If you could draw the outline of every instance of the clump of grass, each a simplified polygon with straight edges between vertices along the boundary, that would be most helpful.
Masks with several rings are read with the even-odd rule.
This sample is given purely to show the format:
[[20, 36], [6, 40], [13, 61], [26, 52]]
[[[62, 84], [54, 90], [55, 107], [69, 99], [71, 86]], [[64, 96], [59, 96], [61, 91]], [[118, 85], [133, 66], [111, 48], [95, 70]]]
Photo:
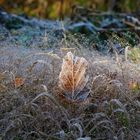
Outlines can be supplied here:
[[[131, 79], [135, 79], [139, 83], [139, 70], [138, 65], [128, 62], [130, 61], [124, 62], [122, 58], [119, 55], [119, 62], [107, 56], [102, 56], [95, 51], [84, 47], [72, 38], [72, 51], [76, 55], [84, 57], [88, 61], [89, 65], [88, 71], [89, 79], [86, 87], [90, 90], [89, 101], [76, 106], [73, 112], [72, 103], [67, 105], [63, 102], [62, 102], [58, 96], [62, 92], [58, 85], [58, 77], [61, 69], [62, 59], [71, 47], [66, 45], [65, 50], [63, 44], [62, 48], [58, 48], [51, 53], [50, 54], [47, 50], [43, 51], [39, 49], [31, 49], [26, 51], [19, 48], [9, 47], [1, 48], [0, 71], [0, 138], [8, 140], [25, 139], [29, 140], [34, 139], [51, 139], [71, 140], [83, 138], [84, 139], [106, 139], [110, 140], [115, 139], [127, 139], [131, 140], [133, 139], [137, 140], [139, 136], [140, 117], [139, 110], [140, 106], [139, 95], [139, 86], [137, 90], [133, 90], [132, 83], [130, 87]], [[21, 85], [15, 87], [15, 78], [18, 77], [25, 79]], [[70, 45], [70, 42], [67, 43]]]

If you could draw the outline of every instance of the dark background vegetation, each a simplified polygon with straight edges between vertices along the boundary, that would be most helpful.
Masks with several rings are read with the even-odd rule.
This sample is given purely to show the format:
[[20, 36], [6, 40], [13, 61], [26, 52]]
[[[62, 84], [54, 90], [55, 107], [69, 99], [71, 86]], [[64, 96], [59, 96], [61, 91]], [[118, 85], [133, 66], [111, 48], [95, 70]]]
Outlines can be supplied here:
[[24, 14], [22, 13], [32, 16], [36, 16], [44, 18], [48, 18], [55, 19], [62, 16], [66, 16], [71, 14], [72, 10], [71, 6], [72, 7], [74, 7], [76, 5], [87, 7], [93, 9], [91, 10], [100, 11], [113, 11], [111, 10], [118, 12], [129, 12], [127, 13], [134, 12], [139, 12], [140, 2], [140, 0], [0, 0], [0, 5], [1, 8], [6, 10], [7, 11], [19, 14]]

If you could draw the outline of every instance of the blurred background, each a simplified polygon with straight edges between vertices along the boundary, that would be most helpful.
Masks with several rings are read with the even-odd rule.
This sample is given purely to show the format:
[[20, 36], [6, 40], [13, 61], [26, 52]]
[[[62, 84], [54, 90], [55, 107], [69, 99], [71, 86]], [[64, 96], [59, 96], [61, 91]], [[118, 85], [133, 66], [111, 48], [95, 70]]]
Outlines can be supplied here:
[[70, 16], [75, 6], [79, 6], [92, 9], [94, 11], [113, 11], [115, 12], [136, 13], [134, 12], [139, 13], [140, 11], [140, 0], [0, 0], [0, 8], [8, 12], [13, 13], [20, 14], [24, 14], [29, 16], [33, 16], [42, 18], [46, 18], [53, 19], [62, 18], [68, 16]]

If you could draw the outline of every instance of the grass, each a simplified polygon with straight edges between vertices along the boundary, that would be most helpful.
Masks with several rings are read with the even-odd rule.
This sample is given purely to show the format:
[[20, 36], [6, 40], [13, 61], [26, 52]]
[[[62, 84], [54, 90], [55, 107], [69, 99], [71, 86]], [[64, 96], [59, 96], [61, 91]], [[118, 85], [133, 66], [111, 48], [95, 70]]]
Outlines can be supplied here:
[[[139, 65], [129, 61], [130, 60], [124, 61], [124, 56], [113, 56], [113, 57], [101, 55], [98, 52], [85, 47], [75, 39], [71, 38], [73, 40], [69, 40], [62, 42], [61, 47], [55, 48], [52, 53], [46, 50], [43, 51], [38, 48], [32, 48], [24, 50], [19, 47], [2, 47], [0, 53], [1, 58], [0, 61], [0, 132], [0, 139], [9, 140], [47, 140], [81, 140], [88, 140], [92, 139], [101, 140], [138, 140], [140, 136], [140, 84]], [[90, 96], [88, 101], [74, 105], [63, 102], [57, 95], [62, 92], [58, 86], [58, 77], [61, 69], [62, 59], [69, 50], [80, 56], [85, 57], [89, 63], [88, 72], [89, 77], [88, 87], [90, 90]], [[18, 77], [24, 79], [23, 85], [15, 86], [15, 80]], [[133, 85], [137, 83], [137, 88]], [[64, 45], [68, 44], [68, 46]]]

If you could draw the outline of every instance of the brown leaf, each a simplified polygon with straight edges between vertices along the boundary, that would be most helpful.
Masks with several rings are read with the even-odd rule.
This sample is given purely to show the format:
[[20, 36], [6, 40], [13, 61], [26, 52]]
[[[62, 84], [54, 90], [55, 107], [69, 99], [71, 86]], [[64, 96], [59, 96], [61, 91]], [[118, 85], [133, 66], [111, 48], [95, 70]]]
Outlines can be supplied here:
[[25, 79], [21, 77], [16, 77], [14, 81], [14, 84], [16, 88], [17, 88], [23, 85], [25, 81]]
[[85, 76], [86, 71], [88, 63], [85, 58], [79, 57], [74, 57], [74, 55], [70, 52], [69, 51], [63, 60], [61, 71], [59, 77], [59, 85], [62, 90], [68, 95], [68, 93], [71, 97], [71, 99], [75, 99], [76, 96], [77, 98], [78, 93], [82, 91], [84, 88], [88, 80], [88, 77]]

